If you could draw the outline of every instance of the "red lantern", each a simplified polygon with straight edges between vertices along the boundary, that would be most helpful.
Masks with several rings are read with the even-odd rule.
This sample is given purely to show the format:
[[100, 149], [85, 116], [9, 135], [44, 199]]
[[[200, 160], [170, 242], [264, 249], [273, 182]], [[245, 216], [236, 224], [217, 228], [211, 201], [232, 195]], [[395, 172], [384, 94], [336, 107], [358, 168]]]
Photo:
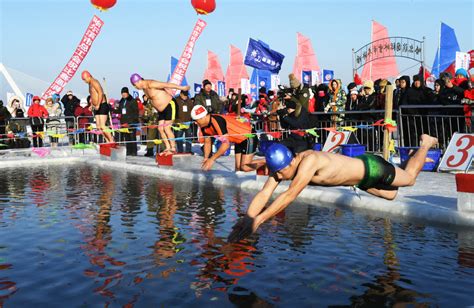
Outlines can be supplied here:
[[98, 9], [102, 11], [104, 11], [111, 8], [116, 4], [117, 0], [91, 0], [92, 5]]
[[191, 3], [194, 8], [198, 14], [201, 14], [206, 15], [213, 12], [215, 10], [216, 6], [215, 0], [191, 0]]

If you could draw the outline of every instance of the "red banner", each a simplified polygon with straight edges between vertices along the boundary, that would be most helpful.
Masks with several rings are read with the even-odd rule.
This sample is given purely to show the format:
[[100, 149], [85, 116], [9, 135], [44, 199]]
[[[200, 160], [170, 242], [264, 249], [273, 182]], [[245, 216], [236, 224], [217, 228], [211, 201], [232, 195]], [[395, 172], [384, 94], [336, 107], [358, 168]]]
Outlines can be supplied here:
[[84, 59], [87, 55], [95, 39], [98, 35], [104, 23], [100, 18], [94, 15], [83, 37], [70, 60], [65, 66], [58, 76], [45, 92], [42, 96], [43, 100], [51, 96], [55, 93], [61, 93], [64, 88], [76, 73], [80, 65]]
[[[188, 41], [172, 75], [169, 82], [174, 84], [181, 85], [192, 57], [193, 50], [196, 42], [202, 32], [207, 25], [205, 21], [198, 19]], [[173, 96], [176, 92], [176, 90], [172, 90]]]

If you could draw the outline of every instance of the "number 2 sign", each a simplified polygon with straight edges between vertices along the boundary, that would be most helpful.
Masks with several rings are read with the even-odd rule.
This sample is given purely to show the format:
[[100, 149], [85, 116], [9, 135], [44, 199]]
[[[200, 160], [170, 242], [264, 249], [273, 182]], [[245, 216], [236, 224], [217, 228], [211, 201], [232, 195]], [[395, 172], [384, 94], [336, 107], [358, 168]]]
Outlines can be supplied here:
[[335, 152], [340, 148], [340, 145], [345, 144], [347, 143], [350, 137], [351, 133], [350, 131], [346, 131], [336, 132], [331, 131], [328, 136], [325, 143], [323, 149], [321, 151], [334, 153]]
[[466, 171], [470, 167], [472, 160], [474, 156], [474, 134], [467, 134], [455, 133], [452, 138], [444, 155], [439, 165], [438, 170], [459, 170]]

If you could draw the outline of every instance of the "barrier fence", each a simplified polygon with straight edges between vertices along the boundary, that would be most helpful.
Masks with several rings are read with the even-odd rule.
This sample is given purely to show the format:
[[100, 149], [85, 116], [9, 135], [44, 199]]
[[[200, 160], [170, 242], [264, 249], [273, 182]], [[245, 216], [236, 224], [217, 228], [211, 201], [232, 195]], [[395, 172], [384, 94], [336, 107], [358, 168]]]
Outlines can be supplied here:
[[[463, 106], [421, 105], [403, 106], [393, 112], [392, 118], [396, 121], [398, 130], [391, 135], [396, 146], [409, 147], [418, 146], [420, 135], [426, 133], [439, 138], [439, 148], [444, 151], [449, 143], [451, 137], [455, 132], [466, 133], [472, 133], [472, 117], [468, 118], [464, 115]], [[68, 117], [64, 116], [50, 118], [43, 124], [43, 133], [34, 132], [31, 127], [29, 118], [13, 118], [0, 124], [0, 151], [6, 148], [15, 148], [28, 147], [33, 144], [33, 139], [43, 135], [44, 145], [49, 146], [56, 137], [57, 147], [89, 142], [100, 143], [104, 142], [103, 136], [94, 129], [94, 117]], [[383, 152], [383, 144], [384, 126], [372, 126], [377, 121], [384, 118], [385, 110], [370, 110], [368, 111], [350, 111], [330, 113], [319, 112], [311, 113], [310, 118], [311, 127], [318, 131], [314, 138], [316, 143], [324, 144], [329, 133], [328, 128], [351, 130], [353, 138], [350, 142], [366, 145], [367, 152], [378, 153]], [[267, 134], [270, 139], [275, 138], [275, 133], [280, 133], [280, 138], [286, 138], [290, 132], [282, 128], [280, 122], [273, 116], [268, 117], [254, 116], [251, 122], [254, 130], [258, 135]], [[130, 130], [137, 135], [137, 142], [142, 142], [160, 138], [159, 134], [155, 134], [156, 137], [150, 138], [150, 131], [158, 128], [139, 123], [134, 123]], [[197, 129], [194, 124], [190, 126], [192, 138], [185, 137], [184, 141], [196, 142]], [[114, 137], [117, 142], [121, 140], [120, 124], [115, 123], [112, 127], [114, 131]], [[175, 133], [179, 138], [180, 134], [178, 128]], [[340, 120], [334, 121], [335, 114]]]

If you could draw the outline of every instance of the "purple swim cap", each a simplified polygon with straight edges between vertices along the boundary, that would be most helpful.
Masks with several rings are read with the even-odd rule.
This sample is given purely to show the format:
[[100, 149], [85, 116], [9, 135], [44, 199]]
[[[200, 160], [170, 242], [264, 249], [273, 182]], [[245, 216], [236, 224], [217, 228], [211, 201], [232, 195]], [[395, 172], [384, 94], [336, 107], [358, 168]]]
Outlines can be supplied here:
[[130, 80], [130, 81], [132, 84], [133, 85], [139, 81], [144, 79], [139, 75], [140, 74], [135, 73], [131, 75]]

